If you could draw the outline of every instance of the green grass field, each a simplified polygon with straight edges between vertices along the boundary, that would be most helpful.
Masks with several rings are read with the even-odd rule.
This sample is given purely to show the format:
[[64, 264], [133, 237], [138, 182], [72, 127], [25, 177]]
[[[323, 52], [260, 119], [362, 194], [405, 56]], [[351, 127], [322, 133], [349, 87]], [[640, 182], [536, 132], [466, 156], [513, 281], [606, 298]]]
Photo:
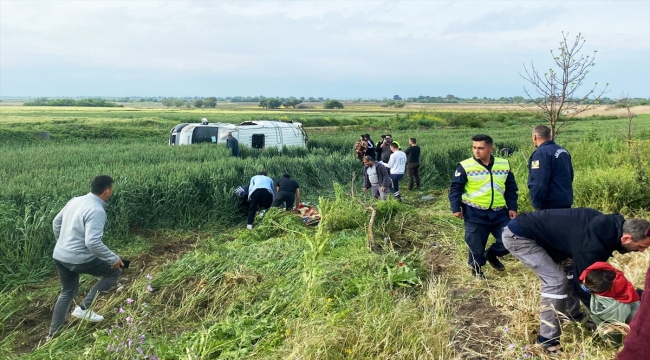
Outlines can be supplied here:
[[[547, 358], [533, 344], [539, 321], [538, 279], [515, 259], [507, 256], [505, 274], [487, 270], [487, 282], [476, 282], [465, 265], [466, 247], [463, 241], [462, 222], [451, 215], [446, 195], [449, 178], [458, 161], [470, 156], [471, 136], [481, 132], [491, 135], [498, 146], [516, 149], [511, 161], [520, 189], [520, 211], [531, 210], [526, 187], [526, 160], [532, 150], [529, 122], [536, 120], [527, 113], [488, 111], [389, 112], [370, 109], [335, 112], [305, 111], [107, 109], [0, 107], [0, 250], [4, 255], [0, 270], [0, 352], [8, 358], [139, 359], [154, 355], [161, 359], [481, 359]], [[50, 221], [70, 197], [87, 193], [91, 177], [107, 173], [116, 179], [114, 196], [110, 201], [105, 242], [132, 263], [114, 293], [98, 301], [95, 310], [107, 318], [98, 325], [71, 321], [69, 329], [49, 343], [43, 343], [59, 288], [51, 258], [54, 242]], [[625, 142], [626, 119], [599, 116], [580, 119], [556, 139], [571, 152], [576, 170], [575, 206], [589, 206], [603, 211], [650, 217], [650, 159], [650, 115], [635, 117], [631, 147]], [[167, 147], [168, 130], [179, 122], [198, 122], [203, 117], [223, 122], [263, 119], [304, 122], [309, 136], [309, 149], [291, 149], [285, 152], [242, 150], [242, 159], [232, 159], [224, 148], [207, 145]], [[360, 133], [370, 132], [375, 139], [387, 131], [404, 146], [414, 136], [422, 148], [423, 191], [405, 192], [405, 204], [392, 201], [374, 203], [361, 189], [361, 165], [353, 156], [352, 145]], [[317, 228], [306, 228], [297, 216], [271, 210], [253, 231], [246, 231], [231, 191], [263, 168], [275, 179], [288, 171], [300, 182], [304, 199], [318, 206], [324, 219]], [[612, 359], [617, 349], [581, 327], [570, 323], [563, 329], [564, 359]], [[612, 261], [638, 286], [642, 286], [649, 254], [617, 255]], [[376, 212], [372, 241], [369, 236], [370, 205]], [[82, 276], [81, 295], [96, 281]], [[35, 133], [49, 131], [52, 140], [40, 140]], [[435, 200], [419, 200], [422, 195], [431, 195]]]

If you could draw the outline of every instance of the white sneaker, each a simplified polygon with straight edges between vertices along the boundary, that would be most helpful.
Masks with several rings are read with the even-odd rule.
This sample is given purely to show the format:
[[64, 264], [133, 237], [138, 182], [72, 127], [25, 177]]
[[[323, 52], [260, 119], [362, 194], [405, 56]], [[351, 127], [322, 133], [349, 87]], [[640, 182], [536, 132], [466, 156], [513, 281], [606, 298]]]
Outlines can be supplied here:
[[104, 317], [96, 313], [89, 309], [83, 310], [78, 306], [77, 305], [71, 315], [77, 318], [88, 321], [93, 322], [99, 322], [105, 319], [104, 318]]
[[262, 218], [264, 217], [266, 210], [261, 210], [259, 213], [259, 217]]
[[247, 229], [251, 230], [252, 228], [253, 230], [253, 225], [251, 224], [247, 224]]

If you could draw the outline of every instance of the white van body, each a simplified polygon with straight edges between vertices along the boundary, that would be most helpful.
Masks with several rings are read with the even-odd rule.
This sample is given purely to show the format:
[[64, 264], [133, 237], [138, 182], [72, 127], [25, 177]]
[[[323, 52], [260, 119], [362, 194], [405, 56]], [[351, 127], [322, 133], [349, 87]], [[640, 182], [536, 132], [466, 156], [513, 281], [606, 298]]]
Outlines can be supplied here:
[[225, 144], [227, 139], [227, 133], [231, 132], [233, 137], [237, 139], [239, 144], [253, 148], [261, 149], [269, 147], [274, 147], [281, 150], [283, 146], [291, 147], [293, 146], [306, 147], [308, 140], [301, 123], [297, 122], [290, 123], [274, 121], [246, 121], [238, 125], [227, 123], [214, 123], [204, 124], [200, 123], [192, 124], [183, 123], [172, 128], [170, 132], [169, 145], [187, 145], [206, 142], [218, 144]]

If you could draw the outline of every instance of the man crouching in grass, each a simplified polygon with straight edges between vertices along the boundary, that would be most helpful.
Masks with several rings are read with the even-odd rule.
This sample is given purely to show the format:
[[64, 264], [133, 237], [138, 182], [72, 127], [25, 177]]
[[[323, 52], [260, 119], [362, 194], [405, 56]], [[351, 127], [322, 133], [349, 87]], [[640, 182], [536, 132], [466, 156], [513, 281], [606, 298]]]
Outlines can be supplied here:
[[91, 185], [91, 192], [85, 196], [76, 197], [69, 201], [53, 220], [53, 229], [56, 240], [53, 256], [60, 279], [62, 290], [55, 305], [48, 340], [61, 328], [64, 323], [72, 301], [77, 294], [79, 285], [79, 274], [89, 274], [94, 276], [101, 277], [82, 302], [71, 312], [74, 317], [87, 321], [96, 322], [102, 321], [103, 317], [93, 312], [90, 308], [96, 296], [104, 294], [111, 288], [116, 285], [124, 265], [120, 258], [103, 244], [102, 240], [106, 217], [105, 209], [108, 199], [112, 196], [114, 180], [109, 176], [103, 175], [93, 178]]

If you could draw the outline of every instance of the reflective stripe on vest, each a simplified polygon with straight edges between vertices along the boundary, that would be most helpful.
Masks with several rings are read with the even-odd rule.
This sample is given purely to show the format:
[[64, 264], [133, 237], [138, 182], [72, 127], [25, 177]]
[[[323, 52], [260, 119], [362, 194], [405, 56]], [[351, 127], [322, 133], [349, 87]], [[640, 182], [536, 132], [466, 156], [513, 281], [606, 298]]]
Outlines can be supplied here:
[[465, 191], [462, 195], [462, 202], [469, 206], [480, 209], [493, 209], [502, 208], [506, 206], [504, 195], [506, 186], [505, 185], [506, 179], [510, 171], [510, 166], [508, 160], [495, 157], [491, 172], [473, 158], [462, 161], [460, 164], [466, 172], [468, 181], [465, 186]]

